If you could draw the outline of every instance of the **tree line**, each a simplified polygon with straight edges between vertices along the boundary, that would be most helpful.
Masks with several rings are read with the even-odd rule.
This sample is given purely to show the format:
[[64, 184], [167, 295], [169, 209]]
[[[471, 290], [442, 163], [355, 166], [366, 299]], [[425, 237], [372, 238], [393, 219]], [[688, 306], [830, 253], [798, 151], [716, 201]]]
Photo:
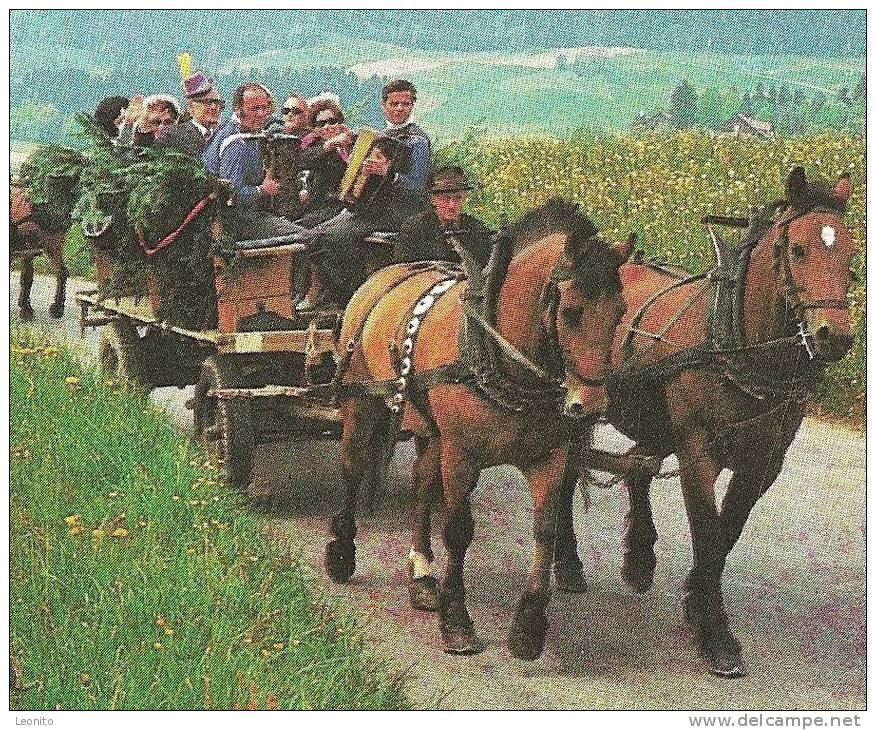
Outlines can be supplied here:
[[771, 124], [775, 133], [790, 136], [826, 130], [847, 131], [864, 131], [866, 126], [866, 75], [862, 74], [854, 88], [844, 86], [834, 93], [817, 87], [796, 86], [792, 89], [787, 83], [765, 85], [759, 82], [753, 91], [747, 90], [741, 94], [736, 88], [721, 90], [711, 85], [698, 93], [686, 79], [682, 80], [670, 95], [667, 110], [670, 125], [679, 129], [701, 127], [719, 130], [732, 118], [739, 114]]

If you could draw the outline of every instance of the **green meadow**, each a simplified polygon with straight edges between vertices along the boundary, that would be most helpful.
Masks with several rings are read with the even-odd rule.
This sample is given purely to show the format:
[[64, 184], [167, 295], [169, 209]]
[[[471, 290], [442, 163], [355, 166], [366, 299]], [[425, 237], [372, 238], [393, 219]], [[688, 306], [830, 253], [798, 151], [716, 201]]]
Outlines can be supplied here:
[[349, 615], [320, 596], [311, 577], [293, 556], [270, 548], [259, 536], [259, 519], [219, 482], [215, 465], [139, 392], [122, 382], [104, 380], [73, 353], [31, 329], [14, 330], [11, 344], [10, 497], [10, 710], [80, 709], [391, 709], [409, 707], [400, 679], [371, 657]]

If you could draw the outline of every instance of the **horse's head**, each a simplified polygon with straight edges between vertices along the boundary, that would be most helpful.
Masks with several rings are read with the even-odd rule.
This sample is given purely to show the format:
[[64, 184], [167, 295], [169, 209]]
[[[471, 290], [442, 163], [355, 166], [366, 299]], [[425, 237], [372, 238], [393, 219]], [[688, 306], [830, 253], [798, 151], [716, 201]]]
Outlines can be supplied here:
[[852, 237], [842, 219], [851, 191], [849, 175], [840, 176], [833, 187], [807, 182], [802, 166], [790, 172], [786, 185], [786, 196], [789, 207], [773, 227], [774, 265], [785, 304], [811, 357], [826, 361], [838, 361], [850, 350], [852, 339], [847, 300], [851, 259], [854, 253]]
[[616, 329], [625, 310], [618, 269], [630, 255], [633, 247], [634, 237], [623, 243], [610, 246], [594, 235], [586, 237], [569, 235], [564, 255], [569, 264], [566, 276], [557, 283], [558, 297], [556, 309], [546, 316], [555, 318], [546, 326], [554, 326], [565, 365], [565, 414], [577, 418], [593, 418], [603, 414], [607, 406], [605, 382], [609, 367], [610, 352]]

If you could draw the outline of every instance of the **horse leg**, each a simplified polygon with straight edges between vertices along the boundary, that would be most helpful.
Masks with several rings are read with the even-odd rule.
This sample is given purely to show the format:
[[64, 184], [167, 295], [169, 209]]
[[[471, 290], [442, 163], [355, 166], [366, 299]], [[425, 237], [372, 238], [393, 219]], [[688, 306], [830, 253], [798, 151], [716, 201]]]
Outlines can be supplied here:
[[689, 521], [693, 550], [693, 565], [686, 579], [685, 615], [701, 654], [711, 672], [719, 676], [735, 677], [746, 675], [746, 670], [740, 656], [741, 647], [735, 637], [730, 633], [721, 590], [721, 578], [726, 556], [721, 522], [715, 505], [714, 484], [719, 472], [718, 466], [708, 453], [704, 435], [697, 432], [684, 441], [678, 452], [682, 490]]
[[550, 580], [556, 534], [557, 503], [568, 453], [564, 447], [551, 452], [543, 459], [526, 467], [524, 472], [530, 483], [534, 509], [534, 556], [525, 591], [520, 600], [513, 620], [508, 642], [511, 653], [520, 659], [536, 660], [543, 651], [548, 622], [545, 613], [550, 597]]
[[554, 570], [557, 591], [573, 593], [582, 593], [587, 591], [587, 584], [583, 574], [583, 566], [577, 551], [577, 539], [574, 529], [572, 509], [573, 499], [578, 477], [578, 470], [573, 466], [574, 459], [568, 459], [563, 474], [558, 494], [554, 564]]
[[483, 650], [484, 644], [474, 630], [473, 624], [465, 605], [464, 572], [465, 554], [472, 540], [473, 524], [469, 495], [476, 485], [481, 467], [474, 462], [469, 454], [441, 438], [441, 473], [445, 504], [443, 535], [447, 556], [447, 564], [439, 596], [439, 606], [441, 633], [445, 652], [456, 654], [474, 654]]
[[378, 399], [369, 398], [361, 400], [350, 400], [342, 406], [343, 430], [340, 446], [340, 460], [343, 488], [342, 509], [333, 518], [331, 528], [334, 538], [326, 545], [325, 558], [325, 568], [329, 577], [336, 583], [344, 583], [355, 573], [355, 544], [356, 528], [355, 519], [358, 490], [374, 456], [370, 451], [374, 441], [373, 435], [386, 406]]
[[651, 587], [656, 562], [654, 546], [658, 536], [653, 522], [649, 492], [651, 481], [651, 475], [639, 471], [626, 474], [625, 480], [629, 503], [629, 510], [624, 519], [624, 556], [622, 573], [624, 581], [637, 592], [645, 592]]
[[21, 258], [20, 290], [18, 300], [18, 304], [20, 311], [20, 318], [24, 321], [29, 321], [33, 319], [35, 315], [30, 299], [34, 276], [33, 260], [34, 256], [25, 256]]
[[439, 609], [437, 582], [433, 574], [434, 555], [431, 546], [431, 511], [435, 496], [441, 489], [441, 462], [440, 439], [417, 436], [415, 440], [417, 455], [413, 465], [413, 478], [414, 494], [412, 546], [409, 556], [409, 594], [411, 605], [414, 609], [433, 612]]
[[53, 303], [49, 308], [49, 316], [56, 319], [62, 318], [65, 310], [66, 288], [66, 284], [69, 272], [64, 263], [63, 254], [64, 236], [62, 234], [53, 238], [46, 250], [49, 257], [56, 269], [57, 273], [55, 294]]

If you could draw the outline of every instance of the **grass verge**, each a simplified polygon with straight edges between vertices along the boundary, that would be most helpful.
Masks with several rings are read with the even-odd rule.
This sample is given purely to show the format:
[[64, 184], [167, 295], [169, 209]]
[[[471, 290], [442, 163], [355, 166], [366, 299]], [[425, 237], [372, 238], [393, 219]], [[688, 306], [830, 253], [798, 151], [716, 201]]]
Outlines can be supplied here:
[[353, 622], [316, 595], [304, 568], [260, 540], [258, 522], [221, 483], [199, 447], [179, 434], [161, 411], [123, 383], [102, 380], [69, 351], [28, 327], [13, 331], [11, 353], [10, 575], [11, 709], [215, 709], [246, 708], [314, 709], [345, 708], [395, 709], [409, 706], [399, 679], [369, 655]]

